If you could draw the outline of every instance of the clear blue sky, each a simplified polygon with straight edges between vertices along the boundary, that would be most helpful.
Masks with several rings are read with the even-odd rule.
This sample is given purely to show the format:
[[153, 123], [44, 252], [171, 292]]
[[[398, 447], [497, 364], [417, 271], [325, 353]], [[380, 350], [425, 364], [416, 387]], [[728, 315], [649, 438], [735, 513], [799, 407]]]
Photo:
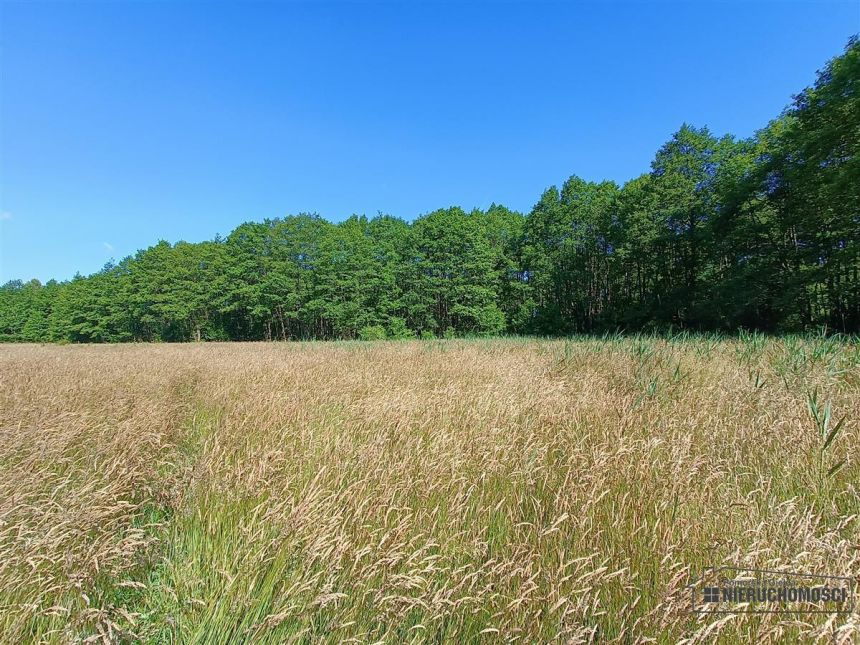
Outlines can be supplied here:
[[197, 241], [227, 234], [241, 222], [311, 210], [335, 222], [355, 213], [387, 212], [407, 219], [444, 206], [485, 207], [494, 201], [527, 212], [545, 188], [575, 173], [585, 178], [624, 181], [646, 171], [657, 148], [685, 121], [746, 137], [771, 120], [860, 27], [860, 2], [717, 2], [397, 4], [370, 3], [38, 2], [0, 4], [0, 283], [12, 278], [67, 279], [77, 271], [88, 273], [162, 239]]

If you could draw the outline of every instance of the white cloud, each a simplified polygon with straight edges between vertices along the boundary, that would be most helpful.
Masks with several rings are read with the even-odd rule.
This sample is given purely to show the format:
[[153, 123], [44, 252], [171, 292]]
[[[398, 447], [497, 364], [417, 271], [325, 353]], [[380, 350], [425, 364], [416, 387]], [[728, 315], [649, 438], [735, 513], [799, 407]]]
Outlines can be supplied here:
[[109, 243], [107, 242], [103, 242], [103, 245], [106, 251], [111, 252], [115, 251], [114, 250], [114, 247]]
[[0, 221], [7, 221], [13, 219], [12, 214], [11, 212], [7, 211], [4, 211], [0, 212]]

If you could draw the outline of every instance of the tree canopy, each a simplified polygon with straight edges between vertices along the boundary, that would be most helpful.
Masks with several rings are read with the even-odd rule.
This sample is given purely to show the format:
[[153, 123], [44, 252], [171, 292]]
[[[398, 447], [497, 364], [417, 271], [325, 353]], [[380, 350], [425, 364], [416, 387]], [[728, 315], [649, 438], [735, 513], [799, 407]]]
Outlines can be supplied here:
[[354, 215], [335, 225], [311, 213], [242, 224], [225, 238], [195, 244], [162, 242], [91, 275], [63, 282], [13, 281], [0, 287], [0, 340], [85, 342], [369, 338], [514, 333], [552, 334], [673, 327], [716, 330], [751, 328], [773, 331], [803, 330], [821, 326], [846, 332], [860, 329], [860, 47], [855, 36], [780, 116], [749, 139], [741, 140], [685, 124], [657, 151], [649, 172], [624, 184], [590, 182], [573, 175], [559, 188], [550, 186], [527, 215], [494, 204], [486, 210], [439, 209], [409, 222], [385, 214], [372, 218]]

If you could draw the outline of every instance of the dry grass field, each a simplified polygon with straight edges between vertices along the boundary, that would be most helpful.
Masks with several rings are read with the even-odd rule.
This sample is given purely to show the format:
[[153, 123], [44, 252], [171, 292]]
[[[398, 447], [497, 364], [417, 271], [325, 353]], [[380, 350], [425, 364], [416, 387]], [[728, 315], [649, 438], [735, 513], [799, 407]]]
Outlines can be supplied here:
[[[724, 564], [850, 576], [860, 573], [860, 441], [860, 345], [846, 339], [684, 336], [541, 341], [520, 339], [341, 343], [62, 346], [0, 345], [0, 632], [3, 642], [281, 643], [286, 642], [751, 642], [853, 642], [860, 639], [859, 615], [741, 614], [691, 615], [686, 584], [707, 565]], [[844, 416], [844, 421], [825, 449], [825, 439]]]

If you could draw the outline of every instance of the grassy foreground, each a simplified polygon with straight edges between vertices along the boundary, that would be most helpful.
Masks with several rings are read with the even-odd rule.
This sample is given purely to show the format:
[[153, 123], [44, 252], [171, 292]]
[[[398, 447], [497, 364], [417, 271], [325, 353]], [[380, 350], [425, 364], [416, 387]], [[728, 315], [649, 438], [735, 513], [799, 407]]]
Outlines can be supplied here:
[[[344, 343], [69, 346], [0, 345], [0, 641], [11, 642], [279, 643], [284, 642], [612, 642], [788, 641], [852, 642], [860, 637], [860, 616], [854, 615], [690, 615], [685, 587], [704, 566], [723, 564], [856, 576], [860, 570], [860, 441], [860, 345], [844, 339], [744, 337], [728, 341], [705, 337]], [[826, 438], [842, 417], [844, 422], [825, 449]]]

